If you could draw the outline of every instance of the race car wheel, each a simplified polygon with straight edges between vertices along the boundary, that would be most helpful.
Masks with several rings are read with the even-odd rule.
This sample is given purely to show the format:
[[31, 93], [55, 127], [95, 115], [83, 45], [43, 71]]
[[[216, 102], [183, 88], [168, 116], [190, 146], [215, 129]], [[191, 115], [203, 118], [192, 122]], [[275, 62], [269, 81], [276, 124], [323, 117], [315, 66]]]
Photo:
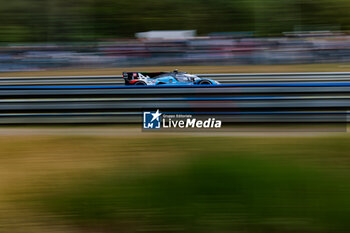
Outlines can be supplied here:
[[210, 85], [211, 83], [211, 82], [207, 80], [203, 80], [198, 83], [200, 85]]
[[137, 83], [136, 81], [134, 85], [146, 85], [146, 83], [142, 81], [137, 81]]

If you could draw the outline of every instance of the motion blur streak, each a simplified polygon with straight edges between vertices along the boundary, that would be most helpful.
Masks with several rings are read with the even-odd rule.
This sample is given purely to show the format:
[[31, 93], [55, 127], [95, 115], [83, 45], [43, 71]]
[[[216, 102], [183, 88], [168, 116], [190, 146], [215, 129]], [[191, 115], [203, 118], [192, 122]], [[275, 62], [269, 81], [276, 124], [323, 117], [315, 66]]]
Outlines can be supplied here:
[[0, 136], [1, 178], [0, 187], [2, 191], [0, 195], [0, 226], [3, 232], [68, 233], [162, 232], [200, 233], [219, 232], [270, 233], [272, 229], [276, 232], [344, 233], [350, 228], [348, 218], [350, 213], [349, 156], [350, 145], [348, 136], [290, 136], [230, 137], [170, 135], [165, 136], [155, 134], [92, 136], [64, 136], [64, 131], [74, 132], [74, 128], [60, 128], [61, 136], [49, 136], [45, 133], [39, 136], [15, 134], [11, 136]]

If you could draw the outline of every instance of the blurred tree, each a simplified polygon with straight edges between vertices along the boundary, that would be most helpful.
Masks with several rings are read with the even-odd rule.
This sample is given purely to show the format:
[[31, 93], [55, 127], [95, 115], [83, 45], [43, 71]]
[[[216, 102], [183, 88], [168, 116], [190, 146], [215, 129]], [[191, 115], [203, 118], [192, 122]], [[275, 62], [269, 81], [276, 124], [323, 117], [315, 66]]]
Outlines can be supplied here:
[[13, 42], [78, 41], [88, 41], [106, 38], [114, 38], [133, 37], [136, 32], [152, 30], [170, 30], [197, 29], [199, 34], [214, 32], [254, 31], [261, 35], [276, 35], [284, 31], [292, 31], [299, 25], [336, 25], [345, 30], [350, 30], [350, 16], [348, 12], [350, 5], [349, 0], [322, 0], [318, 1], [310, 0], [178, 0], [67, 0], [14, 0], [8, 1], [2, 0], [0, 11], [0, 42]]

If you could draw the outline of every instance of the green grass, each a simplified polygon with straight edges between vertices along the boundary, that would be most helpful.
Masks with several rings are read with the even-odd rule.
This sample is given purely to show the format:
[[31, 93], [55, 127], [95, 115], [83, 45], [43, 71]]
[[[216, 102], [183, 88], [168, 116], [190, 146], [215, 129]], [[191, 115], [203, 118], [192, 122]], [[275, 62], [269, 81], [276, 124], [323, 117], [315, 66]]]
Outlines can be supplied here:
[[[50, 194], [41, 195], [40, 200], [45, 210], [77, 226], [92, 232], [243, 232], [247, 233], [294, 232], [346, 232], [350, 227], [350, 218], [349, 148], [348, 137], [290, 138], [234, 138], [187, 137], [166, 139], [156, 138], [145, 139], [134, 147], [130, 147], [129, 154], [140, 154], [135, 157], [130, 157], [130, 162], [124, 168], [112, 169], [102, 175], [83, 177], [79, 180], [53, 190]], [[151, 153], [166, 154], [169, 149], [180, 154], [181, 160], [159, 162], [161, 166], [150, 168], [149, 164], [155, 163], [154, 158], [147, 162], [142, 157], [142, 152]], [[137, 159], [144, 160], [141, 164]]]

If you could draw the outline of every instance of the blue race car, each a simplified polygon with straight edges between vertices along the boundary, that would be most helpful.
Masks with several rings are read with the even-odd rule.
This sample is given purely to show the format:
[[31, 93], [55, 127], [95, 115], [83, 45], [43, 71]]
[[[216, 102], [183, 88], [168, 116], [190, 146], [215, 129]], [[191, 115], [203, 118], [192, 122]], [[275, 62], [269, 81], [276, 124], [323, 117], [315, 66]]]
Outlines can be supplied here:
[[123, 77], [125, 81], [125, 85], [161, 85], [165, 84], [180, 85], [216, 85], [221, 84], [215, 80], [207, 79], [202, 79], [195, 75], [188, 74], [185, 72], [179, 72], [176, 70], [172, 72], [158, 72], [154, 73], [144, 72], [123, 72]]

